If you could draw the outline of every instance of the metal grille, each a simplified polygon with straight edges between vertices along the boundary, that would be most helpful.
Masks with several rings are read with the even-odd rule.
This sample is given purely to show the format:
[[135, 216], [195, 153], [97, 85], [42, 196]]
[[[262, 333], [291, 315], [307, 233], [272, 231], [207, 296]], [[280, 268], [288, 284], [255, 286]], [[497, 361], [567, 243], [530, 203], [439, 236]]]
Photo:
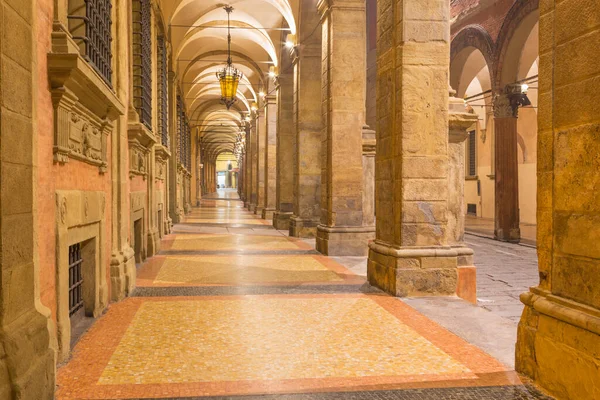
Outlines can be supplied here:
[[159, 103], [158, 101], [159, 109], [159, 130], [161, 137], [162, 146], [169, 147], [168, 124], [168, 74], [167, 53], [166, 44], [164, 36], [158, 36], [158, 61], [159, 79], [160, 81], [158, 86], [159, 94], [158, 92]]
[[151, 9], [150, 0], [133, 0], [133, 76], [134, 104], [138, 112], [141, 122], [152, 130], [152, 70]]
[[476, 138], [475, 131], [470, 131], [469, 134], [468, 141], [469, 163], [469, 168], [468, 175], [471, 176], [476, 176]]
[[83, 260], [81, 254], [81, 244], [76, 244], [69, 247], [69, 316], [72, 316], [83, 307], [83, 297], [82, 292], [83, 278], [81, 268]]
[[111, 20], [112, 7], [111, 0], [84, 0], [80, 7], [76, 6], [70, 7], [68, 16], [69, 22], [69, 28], [74, 40], [78, 43], [82, 55], [101, 76], [108, 85], [112, 87], [112, 69], [111, 65], [112, 61], [112, 18]]

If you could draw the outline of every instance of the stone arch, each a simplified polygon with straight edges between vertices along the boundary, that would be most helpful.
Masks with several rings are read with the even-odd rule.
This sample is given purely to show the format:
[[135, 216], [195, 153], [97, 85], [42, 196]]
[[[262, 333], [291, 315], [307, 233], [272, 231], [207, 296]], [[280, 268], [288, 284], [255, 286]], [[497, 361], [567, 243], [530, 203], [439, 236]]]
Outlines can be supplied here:
[[456, 34], [451, 43], [451, 52], [450, 59], [451, 65], [455, 61], [457, 56], [464, 50], [470, 47], [473, 47], [481, 52], [488, 66], [492, 80], [494, 83], [495, 60], [494, 56], [496, 48], [492, 39], [488, 32], [481, 25], [468, 25]]
[[514, 62], [513, 58], [507, 59], [507, 57], [515, 52], [520, 53], [531, 31], [539, 20], [539, 0], [525, 0], [516, 2], [508, 13], [504, 21], [496, 42], [496, 46], [494, 80], [496, 88], [501, 88], [511, 80], [509, 76], [511, 69], [518, 72], [518, 61]]

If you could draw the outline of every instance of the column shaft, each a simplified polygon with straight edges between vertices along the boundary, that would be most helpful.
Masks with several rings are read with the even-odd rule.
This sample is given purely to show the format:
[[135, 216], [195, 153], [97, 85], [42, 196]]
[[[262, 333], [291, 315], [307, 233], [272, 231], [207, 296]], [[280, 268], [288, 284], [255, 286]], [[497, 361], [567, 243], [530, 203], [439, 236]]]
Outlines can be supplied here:
[[281, 64], [282, 71], [278, 78], [277, 103], [277, 129], [276, 160], [277, 164], [276, 171], [277, 176], [276, 181], [276, 209], [273, 219], [273, 225], [276, 229], [283, 230], [289, 230], [290, 218], [293, 214], [294, 192], [294, 154], [295, 140], [293, 120], [293, 106], [294, 102], [293, 97], [293, 71], [289, 52], [283, 50]]
[[426, 294], [455, 294], [457, 285], [457, 252], [447, 245], [448, 153], [448, 140], [449, 22], [449, 1], [425, 2], [418, 0], [405, 0], [401, 2], [378, 2], [378, 43], [376, 191], [377, 227], [376, 241], [370, 244], [368, 275], [370, 283], [398, 296]]
[[362, 204], [363, 188], [362, 133], [365, 119], [366, 45], [366, 21], [364, 0], [321, 0], [318, 6], [322, 16], [322, 102], [323, 124], [322, 131], [321, 218], [317, 236], [317, 250], [328, 255], [367, 255], [369, 239], [373, 239], [374, 228], [362, 229], [363, 215]]
[[261, 108], [258, 112], [257, 121], [257, 144], [256, 148], [257, 156], [257, 168], [256, 193], [256, 206], [253, 211], [257, 215], [262, 216], [262, 211], [265, 206], [265, 155], [267, 135], [267, 127], [265, 109]]
[[294, 58], [294, 111], [293, 118], [296, 138], [295, 142], [294, 189], [294, 206], [293, 215], [290, 219], [290, 235], [297, 237], [316, 237], [316, 228], [320, 219], [321, 149], [321, 131], [322, 127], [321, 102], [321, 35], [313, 34], [320, 23], [320, 19], [316, 6], [316, 0], [301, 1], [299, 35], [301, 45], [295, 49]]
[[265, 151], [264, 180], [264, 208], [262, 211], [262, 218], [272, 220], [276, 207], [276, 183], [277, 173], [276, 158], [277, 136], [277, 97], [274, 95], [269, 95], [266, 99], [265, 113], [266, 125]]
[[495, 117], [494, 122], [495, 142], [495, 237], [499, 240], [518, 243], [520, 239], [519, 214], [518, 173], [518, 167], [517, 114], [513, 110], [506, 95], [499, 95], [496, 99], [494, 106]]

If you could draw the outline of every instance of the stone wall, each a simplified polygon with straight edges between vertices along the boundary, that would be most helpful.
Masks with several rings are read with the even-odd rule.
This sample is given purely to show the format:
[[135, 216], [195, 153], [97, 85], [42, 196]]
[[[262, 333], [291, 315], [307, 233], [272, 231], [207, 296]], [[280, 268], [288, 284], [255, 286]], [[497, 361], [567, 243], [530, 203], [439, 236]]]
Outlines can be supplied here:
[[540, 4], [540, 60], [539, 83], [540, 90], [538, 148], [538, 230], [537, 236], [540, 284], [521, 296], [525, 309], [519, 326], [516, 354], [516, 369], [529, 376], [559, 399], [591, 399], [600, 397], [600, 273], [600, 248], [597, 241], [600, 236], [599, 158], [600, 148], [600, 92], [598, 88], [600, 80], [600, 66], [594, 61], [600, 53], [600, 11], [596, 2], [588, 0], [565, 1], [543, 0]]

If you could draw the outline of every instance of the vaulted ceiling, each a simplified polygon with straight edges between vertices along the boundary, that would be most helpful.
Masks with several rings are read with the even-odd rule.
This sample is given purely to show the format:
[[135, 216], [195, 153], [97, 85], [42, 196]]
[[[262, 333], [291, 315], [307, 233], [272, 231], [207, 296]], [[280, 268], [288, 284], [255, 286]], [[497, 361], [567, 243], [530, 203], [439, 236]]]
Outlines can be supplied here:
[[[258, 93], [267, 87], [269, 68], [279, 66], [279, 56], [287, 35], [296, 33], [298, 5], [299, 0], [230, 0], [226, 2], [215, 0], [168, 0], [163, 3], [163, 11], [169, 23], [170, 35], [173, 48], [173, 67], [178, 76], [192, 126], [197, 128], [205, 151], [215, 156], [224, 151], [232, 151], [235, 138], [250, 111], [252, 103], [258, 100]], [[245, 74], [239, 86], [235, 105], [229, 111], [220, 102], [220, 88], [215, 73], [226, 64], [227, 56], [227, 14], [222, 7], [232, 5], [235, 9], [231, 15], [232, 55], [234, 65]]]

